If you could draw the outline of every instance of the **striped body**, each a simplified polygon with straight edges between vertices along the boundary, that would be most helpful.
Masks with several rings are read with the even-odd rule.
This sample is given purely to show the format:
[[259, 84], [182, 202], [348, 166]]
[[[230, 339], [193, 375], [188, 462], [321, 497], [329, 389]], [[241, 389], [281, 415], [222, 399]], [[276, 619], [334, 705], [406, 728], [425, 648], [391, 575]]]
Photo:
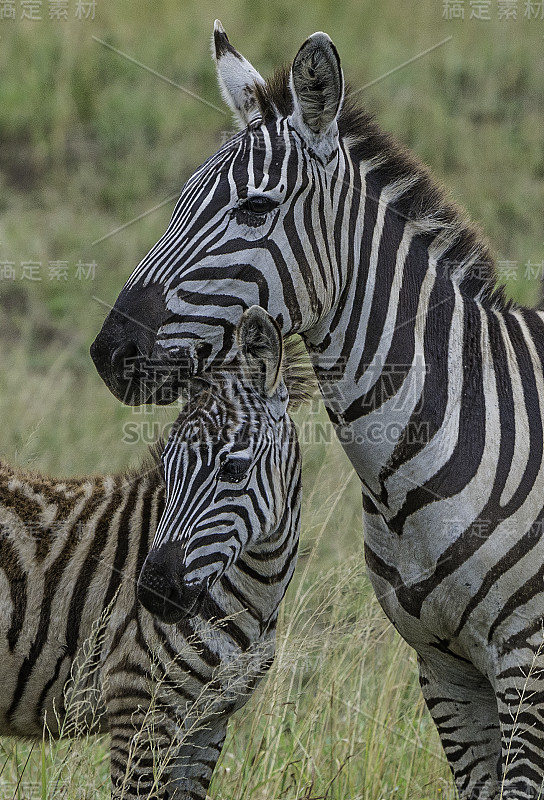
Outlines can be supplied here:
[[[309, 351], [331, 422], [362, 483], [366, 562], [381, 605], [400, 633], [418, 652], [422, 688], [463, 800], [537, 798], [544, 779], [544, 682], [542, 678], [544, 629], [544, 314], [509, 304], [497, 284], [493, 259], [482, 237], [430, 178], [429, 173], [389, 138], [344, 92], [338, 55], [325, 34], [314, 34], [302, 46], [289, 73], [281, 72], [266, 83], [231, 46], [220, 26], [216, 26], [215, 45], [220, 87], [243, 127], [185, 185], [167, 231], [130, 277], [92, 349], [96, 365], [113, 392], [129, 403], [151, 397], [167, 400], [160, 387], [141, 372], [132, 383], [120, 372], [110, 354], [138, 350], [171, 375], [162, 385], [174, 393], [180, 374], [228, 362], [235, 352], [233, 331], [242, 309], [258, 302], [280, 323], [284, 335], [300, 331]], [[140, 305], [148, 300], [153, 334], [138, 331]]]
[[[110, 730], [112, 790], [114, 798], [152, 797], [181, 800], [203, 798], [223, 743], [229, 716], [244, 704], [272, 662], [278, 607], [295, 568], [300, 520], [300, 457], [294, 428], [286, 412], [288, 399], [285, 384], [281, 383], [281, 397], [261, 398], [252, 383], [233, 373], [218, 387], [213, 384], [180, 414], [166, 447], [164, 470], [156, 461], [136, 475], [57, 480], [20, 472], [4, 465], [0, 469], [0, 720], [0, 735], [41, 737], [45, 726], [56, 737]], [[265, 484], [268, 495], [256, 496], [252, 482], [270, 474], [269, 452], [254, 452], [248, 485], [238, 487], [240, 505], [249, 493], [263, 516], [273, 509], [268, 537], [252, 527], [251, 540], [208, 587], [198, 609], [169, 625], [143, 607], [137, 598], [138, 578], [159, 529], [186, 528], [188, 512], [171, 511], [171, 497], [179, 498], [178, 487], [193, 497], [192, 514], [201, 502], [190, 484], [196, 473], [186, 469], [188, 452], [204, 452], [228, 430], [239, 430], [251, 408], [253, 422], [282, 461], [276, 464], [278, 482]], [[208, 546], [222, 531], [211, 523], [206, 532]], [[208, 510], [222, 488], [218, 482], [205, 501]], [[199, 438], [181, 438], [198, 422]]]

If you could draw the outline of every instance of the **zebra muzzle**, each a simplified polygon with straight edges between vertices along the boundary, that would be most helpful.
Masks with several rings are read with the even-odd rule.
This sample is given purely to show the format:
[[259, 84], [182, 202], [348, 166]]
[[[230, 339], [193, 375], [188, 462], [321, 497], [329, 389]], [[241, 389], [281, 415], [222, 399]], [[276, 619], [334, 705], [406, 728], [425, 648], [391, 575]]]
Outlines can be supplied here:
[[155, 564], [146, 562], [141, 571], [137, 586], [137, 593], [138, 599], [147, 611], [164, 623], [171, 624], [177, 623], [184, 619], [194, 616], [198, 613], [207, 590], [207, 582], [185, 582], [171, 577], [166, 571]]

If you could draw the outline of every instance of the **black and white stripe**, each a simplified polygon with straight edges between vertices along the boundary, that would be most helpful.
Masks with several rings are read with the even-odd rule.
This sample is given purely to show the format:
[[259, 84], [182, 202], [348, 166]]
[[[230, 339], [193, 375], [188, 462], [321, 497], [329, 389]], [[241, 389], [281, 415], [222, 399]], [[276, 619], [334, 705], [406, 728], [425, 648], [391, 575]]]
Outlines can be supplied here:
[[[308, 377], [288, 359], [282, 369], [282, 342], [277, 328], [260, 309], [245, 315], [244, 324], [256, 342], [258, 356], [251, 362], [252, 345], [242, 338], [238, 369], [206, 382], [179, 416], [165, 449], [162, 469], [157, 459], [139, 474], [59, 480], [0, 466], [0, 734], [40, 738], [46, 727], [55, 738], [109, 730], [111, 737], [112, 797], [123, 798], [203, 799], [223, 743], [229, 717], [247, 700], [273, 660], [277, 613], [295, 566], [300, 523], [300, 456], [294, 427], [287, 413], [289, 386], [295, 402]], [[169, 541], [168, 575], [179, 582], [185, 576], [203, 583], [205, 590], [194, 603], [175, 607], [175, 623], [164, 610], [164, 577], [150, 601], [145, 577], [150, 555], [164, 552], [164, 539]], [[243, 427], [245, 449], [252, 456], [248, 474], [227, 487], [218, 476], [218, 463], [226, 464], [219, 454], [235, 451]], [[259, 325], [276, 337], [276, 363], [269, 370], [263, 360], [264, 345], [254, 334]], [[138, 602], [138, 593], [151, 611]], [[266, 378], [276, 375], [273, 386]]]
[[[426, 170], [382, 132], [344, 90], [337, 52], [326, 34], [314, 34], [302, 46], [291, 67], [265, 82], [233, 48], [220, 25], [215, 26], [215, 49], [220, 86], [243, 129], [197, 171], [182, 192], [167, 232], [133, 273], [92, 348], [95, 364], [113, 392], [127, 402], [137, 402], [141, 394], [163, 401], [162, 388], [143, 374], [146, 360], [160, 362], [171, 392], [188, 373], [228, 362], [236, 352], [234, 331], [243, 309], [258, 302], [278, 321], [284, 335], [299, 330], [305, 339], [331, 420], [362, 484], [366, 559], [381, 604], [402, 635], [418, 651], [423, 692], [441, 737], [461, 798], [533, 798], [539, 794], [544, 775], [544, 685], [541, 680], [544, 604], [544, 455], [544, 317], [542, 312], [509, 304], [497, 286], [493, 258], [481, 235], [437, 187]], [[136, 351], [142, 354], [140, 380], [127, 381], [118, 368], [119, 360]], [[143, 303], [152, 310], [145, 335], [139, 328]], [[120, 323], [129, 314], [132, 328]]]

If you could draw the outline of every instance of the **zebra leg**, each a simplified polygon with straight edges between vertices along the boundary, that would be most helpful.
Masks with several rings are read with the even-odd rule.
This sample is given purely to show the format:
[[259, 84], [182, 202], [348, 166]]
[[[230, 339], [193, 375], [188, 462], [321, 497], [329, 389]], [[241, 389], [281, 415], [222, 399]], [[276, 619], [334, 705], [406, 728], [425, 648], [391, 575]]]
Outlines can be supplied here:
[[502, 771], [501, 792], [503, 800], [534, 800], [544, 797], [544, 733], [542, 725], [544, 714], [544, 671], [542, 665], [542, 659], [539, 652], [526, 667], [522, 666], [525, 654], [518, 652], [508, 654], [501, 662], [501, 669], [496, 680], [498, 706], [502, 744]]
[[500, 731], [496, 697], [491, 683], [473, 666], [450, 655], [438, 653], [423, 657], [419, 654], [418, 661], [420, 683], [426, 704], [437, 728], [456, 786], [460, 800], [490, 800], [499, 797], [499, 776], [501, 749]]
[[155, 708], [152, 715], [137, 713], [120, 715], [116, 718], [110, 718], [112, 797], [116, 800], [132, 800], [139, 797], [148, 800], [205, 800], [213, 772], [224, 743], [228, 719], [224, 718], [200, 722], [193, 726], [187, 718], [180, 725], [173, 720], [170, 708], [162, 710]]
[[214, 769], [224, 744], [228, 722], [227, 718], [215, 720], [193, 736], [182, 735], [183, 742], [172, 760], [169, 770], [169, 780], [167, 787], [169, 800], [205, 800]]
[[[168, 731], [162, 730], [160, 723], [149, 725], [149, 713], [144, 713], [141, 704], [136, 712], [127, 708], [125, 713], [120, 709], [113, 715], [109, 714], [109, 725], [111, 738], [110, 753], [112, 792], [112, 800], [134, 800], [139, 797], [151, 800], [168, 800], [171, 796], [165, 788], [161, 773], [161, 764], [169, 747]], [[131, 708], [137, 707], [137, 700]]]

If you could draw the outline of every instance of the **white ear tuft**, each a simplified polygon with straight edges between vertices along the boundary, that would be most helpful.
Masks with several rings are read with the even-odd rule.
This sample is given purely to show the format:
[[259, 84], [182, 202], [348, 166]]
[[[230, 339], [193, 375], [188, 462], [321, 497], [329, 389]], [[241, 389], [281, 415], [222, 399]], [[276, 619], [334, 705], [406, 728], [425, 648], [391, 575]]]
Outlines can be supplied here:
[[214, 26], [213, 40], [212, 47], [216, 64], [219, 85], [224, 100], [234, 113], [237, 121], [242, 127], [259, 124], [262, 120], [255, 89], [256, 83], [264, 86], [265, 81], [249, 62], [231, 45], [220, 21], [216, 20]]
[[293, 98], [294, 109], [290, 119], [291, 123], [316, 154], [326, 162], [334, 155], [338, 146], [338, 133], [337, 120], [342, 104], [344, 92], [344, 80], [338, 53], [330, 37], [322, 32], [316, 32], [305, 41], [299, 50], [293, 62], [290, 78], [290, 86]]

